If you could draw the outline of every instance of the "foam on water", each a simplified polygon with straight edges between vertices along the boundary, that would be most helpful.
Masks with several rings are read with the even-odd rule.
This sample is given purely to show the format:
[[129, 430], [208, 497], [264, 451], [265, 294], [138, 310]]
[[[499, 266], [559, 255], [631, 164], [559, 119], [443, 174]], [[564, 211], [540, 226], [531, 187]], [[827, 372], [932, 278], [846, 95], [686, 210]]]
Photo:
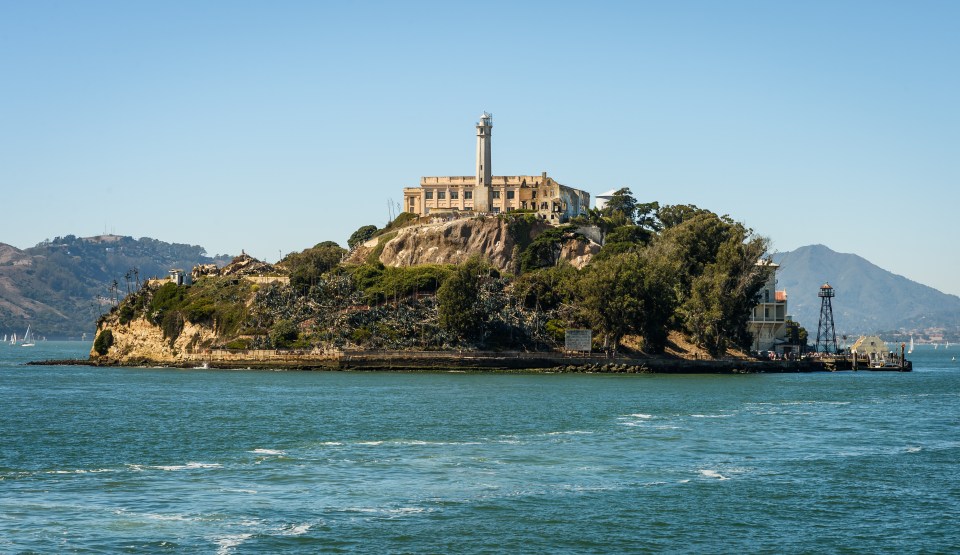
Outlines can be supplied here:
[[286, 452], [282, 450], [270, 449], [261, 448], [257, 448], [250, 452], [255, 454], [266, 455], [270, 455], [281, 456], [286, 454]]

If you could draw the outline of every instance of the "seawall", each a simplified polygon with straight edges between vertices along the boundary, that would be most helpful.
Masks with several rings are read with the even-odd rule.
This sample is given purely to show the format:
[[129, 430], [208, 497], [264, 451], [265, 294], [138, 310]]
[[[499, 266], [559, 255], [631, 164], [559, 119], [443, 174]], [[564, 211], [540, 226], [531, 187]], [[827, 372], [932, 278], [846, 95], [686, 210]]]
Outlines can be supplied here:
[[448, 351], [344, 351], [335, 353], [272, 351], [257, 351], [256, 356], [227, 351], [212, 351], [201, 353], [191, 353], [187, 359], [174, 362], [152, 360], [148, 358], [118, 360], [94, 357], [88, 360], [46, 361], [31, 363], [41, 365], [146, 366], [181, 368], [360, 371], [514, 371], [584, 373], [648, 373], [693, 374], [790, 373], [827, 371], [823, 364], [813, 360], [795, 361], [725, 360], [692, 360], [662, 357], [633, 358], [620, 356], [613, 358], [598, 356], [569, 356], [559, 353]]

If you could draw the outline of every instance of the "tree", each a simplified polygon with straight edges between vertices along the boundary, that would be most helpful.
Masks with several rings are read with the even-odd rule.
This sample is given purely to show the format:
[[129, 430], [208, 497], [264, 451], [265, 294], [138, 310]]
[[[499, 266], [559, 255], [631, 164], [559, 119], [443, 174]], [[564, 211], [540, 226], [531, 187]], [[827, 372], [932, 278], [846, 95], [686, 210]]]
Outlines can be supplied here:
[[481, 334], [486, 316], [480, 302], [481, 279], [489, 273], [489, 266], [478, 257], [473, 257], [456, 269], [444, 282], [437, 291], [438, 317], [440, 327], [461, 341]]
[[632, 255], [628, 253], [593, 264], [580, 281], [580, 288], [582, 296], [581, 307], [592, 326], [604, 337], [604, 347], [612, 347], [615, 353], [622, 337], [635, 330], [634, 321], [639, 318], [641, 307], [639, 299], [635, 293], [639, 279], [635, 266], [630, 259]]
[[757, 302], [759, 292], [766, 278], [765, 273], [756, 263], [765, 251], [768, 243], [765, 239], [757, 237], [749, 238], [743, 235], [734, 233], [719, 247], [714, 261], [705, 265], [702, 273], [692, 278], [689, 295], [683, 304], [682, 311], [686, 328], [696, 343], [715, 356], [722, 355], [729, 346], [747, 347], [751, 341], [747, 328], [750, 312]]
[[299, 253], [290, 253], [279, 263], [287, 268], [290, 274], [291, 285], [303, 287], [311, 285], [317, 282], [321, 275], [338, 265], [347, 251], [341, 248], [337, 243], [327, 240]]
[[787, 342], [791, 345], [796, 345], [802, 347], [806, 347], [808, 339], [808, 331], [795, 321], [789, 320], [786, 323], [786, 336]]
[[278, 348], [285, 348], [290, 346], [299, 337], [299, 330], [296, 324], [290, 320], [286, 319], [281, 319], [275, 323], [270, 332], [270, 338], [274, 346]]
[[94, 349], [98, 354], [102, 356], [107, 354], [115, 341], [111, 329], [105, 329], [98, 334], [94, 343]]
[[633, 195], [629, 188], [621, 188], [614, 193], [605, 205], [602, 211], [604, 215], [610, 218], [618, 225], [622, 225], [628, 223], [634, 223], [637, 209], [637, 201]]
[[707, 210], [701, 209], [694, 205], [689, 204], [687, 205], [667, 205], [656, 209], [656, 217], [664, 230], [675, 227], [699, 214], [710, 213]]
[[356, 230], [349, 238], [347, 242], [349, 249], [352, 249], [372, 238], [378, 229], [376, 225], [364, 225]]
[[564, 235], [567, 230], [565, 228], [551, 227], [538, 235], [524, 250], [520, 258], [520, 272], [525, 272], [540, 268], [551, 267], [556, 265], [563, 247]]

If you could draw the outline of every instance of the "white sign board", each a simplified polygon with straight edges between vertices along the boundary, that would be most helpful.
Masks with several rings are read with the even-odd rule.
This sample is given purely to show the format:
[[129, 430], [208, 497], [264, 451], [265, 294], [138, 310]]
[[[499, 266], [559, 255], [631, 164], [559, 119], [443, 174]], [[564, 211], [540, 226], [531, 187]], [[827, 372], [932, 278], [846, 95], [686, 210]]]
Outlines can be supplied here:
[[590, 352], [592, 349], [592, 330], [588, 329], [567, 329], [565, 335], [565, 350], [570, 351], [577, 351]]

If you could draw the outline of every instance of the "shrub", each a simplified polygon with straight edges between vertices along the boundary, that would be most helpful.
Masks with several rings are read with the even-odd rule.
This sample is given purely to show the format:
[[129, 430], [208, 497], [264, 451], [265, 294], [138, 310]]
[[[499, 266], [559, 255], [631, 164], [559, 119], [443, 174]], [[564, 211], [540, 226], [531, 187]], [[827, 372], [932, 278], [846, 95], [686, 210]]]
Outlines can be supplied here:
[[347, 242], [349, 248], [352, 249], [370, 239], [379, 229], [373, 225], [365, 225], [356, 230], [350, 237]]
[[299, 337], [299, 330], [296, 324], [290, 320], [283, 319], [276, 322], [270, 332], [270, 338], [276, 348], [285, 348], [290, 346]]
[[106, 355], [109, 350], [112, 346], [114, 342], [114, 338], [111, 329], [106, 329], [99, 333], [94, 342], [94, 349], [100, 356]]
[[118, 318], [120, 325], [125, 325], [134, 319], [136, 314], [136, 310], [132, 304], [129, 300], [122, 303], [119, 310]]
[[230, 341], [223, 346], [227, 349], [240, 350], [244, 350], [248, 349], [250, 345], [250, 341], [247, 339], [241, 338]]

